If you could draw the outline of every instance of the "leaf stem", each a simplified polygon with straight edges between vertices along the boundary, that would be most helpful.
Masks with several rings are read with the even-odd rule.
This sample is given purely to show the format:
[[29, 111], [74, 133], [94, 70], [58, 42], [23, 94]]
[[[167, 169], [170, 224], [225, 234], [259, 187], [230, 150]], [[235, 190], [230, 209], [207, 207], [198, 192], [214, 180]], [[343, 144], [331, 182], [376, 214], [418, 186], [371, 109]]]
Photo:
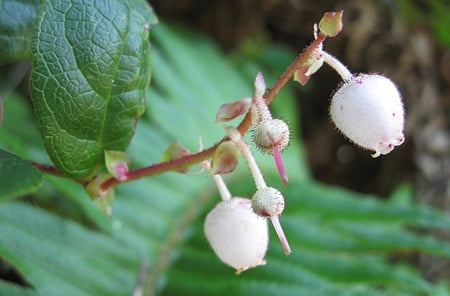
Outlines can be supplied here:
[[34, 161], [30, 161], [30, 163], [42, 172], [48, 174], [56, 176], [63, 178], [69, 179], [84, 186], [86, 183], [84, 180], [74, 179], [64, 175], [58, 168], [54, 166], [49, 164], [45, 164]]
[[53, 175], [64, 177], [61, 171], [54, 166], [53, 165], [38, 163], [40, 162], [31, 161], [31, 164], [40, 170], [41, 172]]

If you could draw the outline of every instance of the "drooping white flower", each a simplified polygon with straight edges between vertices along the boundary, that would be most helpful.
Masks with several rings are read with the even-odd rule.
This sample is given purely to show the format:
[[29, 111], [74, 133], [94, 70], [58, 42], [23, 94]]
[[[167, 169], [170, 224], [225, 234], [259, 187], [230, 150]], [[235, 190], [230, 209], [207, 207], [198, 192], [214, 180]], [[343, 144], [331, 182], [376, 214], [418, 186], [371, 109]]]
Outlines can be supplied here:
[[377, 157], [382, 154], [386, 154], [392, 151], [395, 146], [401, 145], [404, 141], [403, 126], [404, 128], [404, 110], [400, 94], [393, 82], [384, 76], [373, 74], [361, 74], [344, 83], [334, 94], [331, 101], [330, 112], [331, 118], [339, 130], [352, 141], [356, 144], [366, 149], [374, 151], [371, 157]]
[[220, 202], [207, 215], [204, 225], [204, 231], [207, 239], [217, 256], [226, 264], [236, 269], [236, 274], [253, 267], [263, 265], [267, 262], [264, 259], [268, 246], [268, 230], [267, 219], [258, 216], [253, 212], [250, 198], [234, 197], [229, 200]]

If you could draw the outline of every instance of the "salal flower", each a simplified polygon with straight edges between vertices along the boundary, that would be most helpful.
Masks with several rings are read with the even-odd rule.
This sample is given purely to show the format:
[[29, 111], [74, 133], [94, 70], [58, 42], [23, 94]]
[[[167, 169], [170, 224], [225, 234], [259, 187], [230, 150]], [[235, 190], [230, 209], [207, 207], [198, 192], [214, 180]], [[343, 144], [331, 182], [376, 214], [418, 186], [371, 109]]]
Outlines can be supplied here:
[[285, 204], [283, 196], [279, 190], [273, 187], [267, 187], [267, 186], [258, 189], [252, 197], [252, 207], [254, 212], [258, 215], [262, 217], [269, 218], [272, 223], [285, 253], [287, 255], [291, 254], [291, 249], [288, 242], [283, 230], [279, 221], [279, 217], [282, 213], [284, 209]]
[[279, 218], [284, 209], [284, 198], [280, 191], [276, 188], [267, 186], [267, 185], [256, 161], [247, 144], [242, 139], [238, 131], [228, 126], [226, 129], [228, 135], [236, 144], [244, 156], [253, 178], [257, 189], [252, 198], [252, 206], [253, 210], [258, 216], [270, 219], [283, 247], [285, 254], [288, 255], [292, 252], [280, 223]]
[[404, 128], [404, 110], [400, 94], [393, 82], [384, 76], [373, 74], [362, 74], [345, 81], [332, 97], [330, 109], [331, 118], [339, 130], [352, 141], [356, 144], [374, 152], [371, 157], [377, 157], [382, 154], [386, 154], [392, 151], [395, 146], [401, 145], [404, 141], [403, 126]]
[[288, 146], [290, 138], [290, 133], [288, 125], [282, 120], [278, 119], [269, 119], [261, 122], [255, 126], [253, 133], [253, 140], [255, 144], [260, 150], [264, 152], [271, 153], [274, 157], [276, 166], [284, 184], [287, 184], [288, 180], [288, 177], [281, 158], [281, 152]]
[[252, 121], [254, 126], [253, 139], [254, 142], [258, 148], [265, 152], [271, 153], [274, 157], [276, 165], [283, 183], [284, 184], [288, 184], [288, 177], [284, 167], [280, 152], [287, 147], [290, 139], [290, 133], [288, 125], [282, 119], [273, 119], [269, 109], [263, 97], [266, 86], [264, 79], [261, 73], [258, 73], [255, 79], [255, 94], [253, 100], [254, 106], [252, 114]]
[[239, 197], [234, 197], [228, 200], [222, 201], [215, 206], [207, 215], [204, 225], [204, 230], [207, 240], [218, 257], [226, 264], [236, 269], [236, 274], [253, 267], [265, 265], [266, 261], [264, 259], [268, 246], [268, 227], [267, 220], [256, 215], [252, 209], [252, 203], [250, 199]]

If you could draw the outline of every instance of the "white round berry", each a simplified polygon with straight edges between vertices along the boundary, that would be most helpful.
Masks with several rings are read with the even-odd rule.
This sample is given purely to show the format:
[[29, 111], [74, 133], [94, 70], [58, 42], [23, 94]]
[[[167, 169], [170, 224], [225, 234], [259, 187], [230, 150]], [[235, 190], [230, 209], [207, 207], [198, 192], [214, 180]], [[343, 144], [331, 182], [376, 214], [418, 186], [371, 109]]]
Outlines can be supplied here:
[[226, 264], [236, 269], [237, 273], [239, 273], [250, 268], [266, 264], [264, 259], [268, 245], [268, 229], [267, 220], [257, 216], [252, 210], [250, 199], [238, 197], [234, 197], [227, 201], [223, 201], [216, 205], [207, 215], [204, 225], [204, 231], [207, 239], [217, 256]]
[[263, 151], [267, 152], [272, 153], [274, 146], [277, 146], [280, 151], [287, 147], [290, 137], [290, 133], [288, 125], [282, 120], [278, 119], [271, 119], [269, 120], [264, 120], [258, 123], [255, 127], [253, 133], [253, 140], [256, 145]]
[[331, 101], [330, 112], [331, 118], [339, 130], [352, 141], [356, 144], [364, 148], [374, 151], [373, 157], [388, 153], [404, 142], [403, 128], [404, 124], [404, 111], [400, 94], [393, 82], [384, 76], [373, 74], [361, 74], [346, 82], [339, 88], [333, 96]]
[[257, 215], [268, 218], [281, 215], [284, 209], [285, 202], [283, 196], [279, 190], [273, 187], [265, 187], [257, 190], [254, 194], [252, 198], [252, 206], [253, 210]]

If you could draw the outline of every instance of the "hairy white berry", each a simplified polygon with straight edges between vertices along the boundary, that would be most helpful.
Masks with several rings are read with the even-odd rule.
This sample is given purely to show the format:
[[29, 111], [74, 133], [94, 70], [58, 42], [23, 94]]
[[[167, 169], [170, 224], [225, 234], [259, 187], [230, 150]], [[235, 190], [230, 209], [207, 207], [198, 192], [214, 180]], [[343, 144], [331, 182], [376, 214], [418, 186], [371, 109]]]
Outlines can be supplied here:
[[290, 133], [288, 125], [282, 120], [278, 119], [271, 119], [267, 120], [264, 120], [260, 122], [255, 126], [253, 134], [253, 140], [256, 145], [263, 151], [267, 152], [272, 153], [274, 146], [277, 147], [281, 151], [286, 148], [289, 142], [290, 137]]
[[404, 123], [404, 111], [400, 94], [393, 82], [384, 76], [372, 74], [361, 74], [344, 83], [335, 93], [331, 101], [330, 112], [331, 118], [341, 132], [356, 144], [364, 148], [374, 151], [372, 157], [377, 157], [381, 154], [386, 154], [393, 150], [395, 146], [401, 145], [404, 141], [403, 129]]
[[252, 198], [252, 207], [254, 212], [258, 215], [264, 217], [270, 217], [279, 216], [283, 212], [285, 203], [284, 198], [280, 191], [273, 187], [265, 187], [257, 190], [254, 194]]
[[257, 216], [252, 210], [250, 199], [238, 197], [234, 197], [227, 201], [223, 201], [216, 205], [207, 215], [204, 225], [204, 231], [207, 239], [217, 256], [226, 264], [236, 269], [236, 272], [239, 273], [250, 268], [266, 264], [264, 259], [268, 245], [268, 229], [267, 220]]

